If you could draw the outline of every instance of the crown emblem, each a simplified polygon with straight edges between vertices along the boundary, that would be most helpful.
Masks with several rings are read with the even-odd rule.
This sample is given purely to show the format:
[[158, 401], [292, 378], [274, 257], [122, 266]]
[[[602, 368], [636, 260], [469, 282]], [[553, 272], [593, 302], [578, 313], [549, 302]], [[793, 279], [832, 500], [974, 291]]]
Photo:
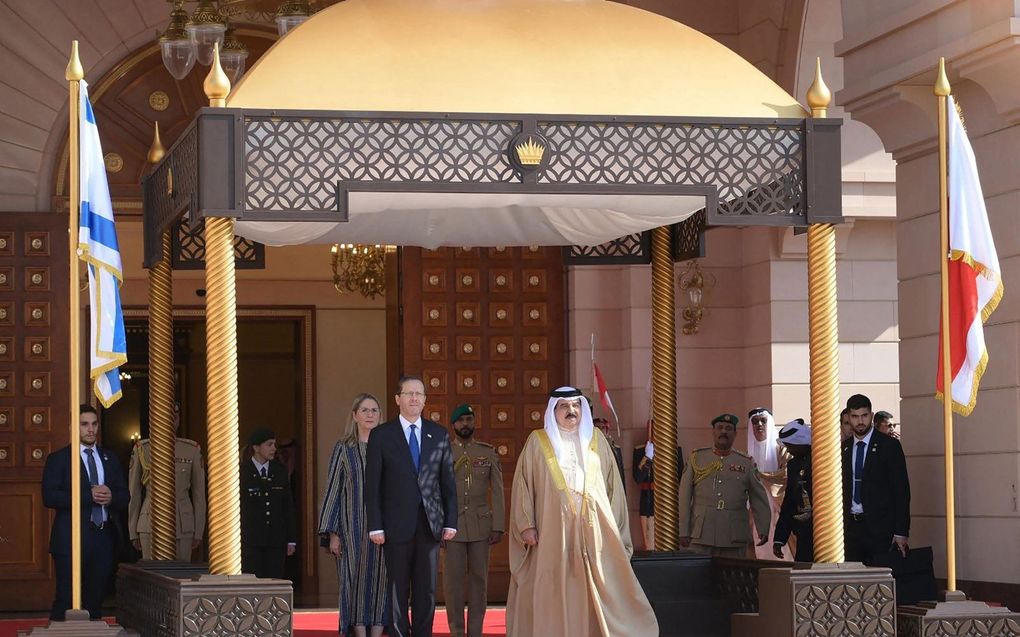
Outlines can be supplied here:
[[528, 140], [524, 143], [518, 144], [515, 148], [518, 158], [522, 166], [536, 166], [540, 165], [546, 148], [542, 145], [534, 142], [533, 138], [529, 136]]

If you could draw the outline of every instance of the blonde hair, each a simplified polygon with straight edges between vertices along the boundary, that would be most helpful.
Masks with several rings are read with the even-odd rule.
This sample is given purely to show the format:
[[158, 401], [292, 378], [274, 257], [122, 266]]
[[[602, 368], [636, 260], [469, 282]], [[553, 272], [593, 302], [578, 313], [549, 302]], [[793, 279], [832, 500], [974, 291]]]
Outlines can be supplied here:
[[353, 443], [358, 442], [358, 431], [356, 422], [354, 416], [365, 400], [373, 400], [381, 410], [381, 405], [376, 397], [369, 393], [360, 393], [354, 399], [351, 409], [349, 413], [348, 420], [344, 434], [341, 440], [344, 442]]

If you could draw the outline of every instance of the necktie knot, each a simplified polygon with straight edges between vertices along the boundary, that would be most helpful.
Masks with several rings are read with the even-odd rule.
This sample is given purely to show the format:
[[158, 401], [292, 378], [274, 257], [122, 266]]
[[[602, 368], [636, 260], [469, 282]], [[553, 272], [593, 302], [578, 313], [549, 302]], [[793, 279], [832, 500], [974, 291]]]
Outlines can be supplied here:
[[266, 478], [267, 476], [267, 468], [266, 466], [262, 466], [260, 470], [260, 474], [262, 478]]

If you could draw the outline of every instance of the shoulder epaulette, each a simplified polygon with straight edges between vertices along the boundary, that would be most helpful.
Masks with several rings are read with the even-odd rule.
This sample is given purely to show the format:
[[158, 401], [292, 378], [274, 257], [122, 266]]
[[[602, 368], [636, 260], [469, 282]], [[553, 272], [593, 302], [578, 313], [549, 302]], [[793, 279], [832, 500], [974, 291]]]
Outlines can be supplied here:
[[703, 447], [701, 448], [694, 449], [691, 453], [693, 454], [691, 455], [704, 451], [710, 451], [714, 448], [710, 447]]
[[176, 440], [180, 442], [183, 442], [197, 448], [200, 447], [199, 443], [196, 441], [190, 439], [182, 438], [177, 438]]
[[731, 452], [737, 455], [746, 459], [750, 459], [752, 458], [748, 455], [744, 453], [734, 449], [731, 449]]

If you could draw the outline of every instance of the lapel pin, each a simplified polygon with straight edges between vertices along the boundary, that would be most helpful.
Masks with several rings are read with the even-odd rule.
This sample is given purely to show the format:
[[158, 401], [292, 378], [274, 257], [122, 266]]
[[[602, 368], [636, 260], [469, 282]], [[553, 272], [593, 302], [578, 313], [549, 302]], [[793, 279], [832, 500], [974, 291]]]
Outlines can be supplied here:
[[427, 437], [431, 439], [432, 438], [431, 434], [426, 434]]

